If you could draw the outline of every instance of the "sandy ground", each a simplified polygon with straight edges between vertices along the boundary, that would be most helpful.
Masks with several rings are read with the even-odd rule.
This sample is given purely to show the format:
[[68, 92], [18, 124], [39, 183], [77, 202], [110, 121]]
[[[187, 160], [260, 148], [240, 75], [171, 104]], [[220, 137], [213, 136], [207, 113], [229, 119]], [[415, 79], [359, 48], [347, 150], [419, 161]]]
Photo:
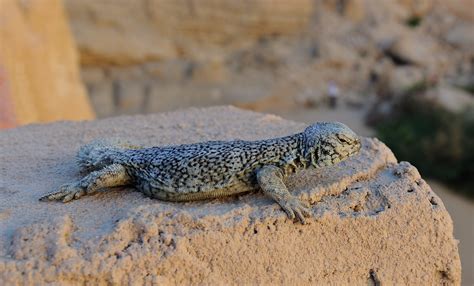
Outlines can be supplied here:
[[119, 188], [98, 193], [67, 204], [55, 202], [39, 202], [38, 198], [63, 184], [81, 178], [73, 156], [79, 147], [92, 139], [113, 137], [147, 146], [158, 146], [216, 140], [253, 140], [286, 135], [301, 131], [306, 125], [285, 120], [273, 115], [266, 115], [225, 107], [203, 109], [193, 109], [165, 114], [113, 118], [91, 122], [59, 122], [47, 125], [33, 125], [0, 132], [0, 254], [0, 284], [82, 284], [86, 282], [99, 285], [116, 284], [142, 285], [209, 284], [339, 284], [372, 285], [393, 283], [406, 285], [435, 284], [458, 285], [460, 278], [460, 262], [451, 219], [442, 202], [421, 177], [415, 168], [406, 162], [397, 164], [392, 152], [378, 140], [364, 139], [360, 153], [339, 164], [326, 168], [305, 170], [285, 180], [290, 191], [299, 198], [310, 203], [312, 215], [305, 226], [289, 220], [278, 205], [260, 192], [203, 202], [173, 203], [150, 199], [131, 188]]
[[[429, 183], [432, 188], [442, 199], [454, 222], [454, 232], [455, 236], [460, 242], [459, 248], [463, 270], [462, 275], [462, 285], [474, 285], [474, 225], [473, 221], [474, 215], [474, 202], [469, 200], [464, 197], [457, 194], [444, 185], [429, 179]], [[290, 120], [309, 123], [317, 121], [339, 121], [348, 125], [359, 134], [366, 136], [374, 136], [375, 132], [364, 124], [364, 110], [351, 108], [342, 105], [334, 110], [326, 108], [294, 110], [273, 110], [272, 112]]]

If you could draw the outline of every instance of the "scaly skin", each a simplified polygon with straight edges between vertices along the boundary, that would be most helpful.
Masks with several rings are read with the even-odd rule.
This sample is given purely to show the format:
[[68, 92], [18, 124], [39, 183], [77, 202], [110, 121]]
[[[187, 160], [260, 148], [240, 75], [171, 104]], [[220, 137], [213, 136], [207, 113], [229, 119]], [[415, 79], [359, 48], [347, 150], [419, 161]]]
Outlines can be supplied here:
[[309, 205], [290, 194], [283, 181], [284, 177], [305, 168], [312, 167], [318, 168], [333, 165], [357, 153], [360, 148], [360, 138], [346, 126], [340, 123], [317, 123], [308, 127], [301, 133], [279, 138], [256, 141], [212, 141], [200, 143], [166, 147], [141, 148], [134, 146], [112, 145], [102, 141], [93, 142], [82, 147], [78, 154], [78, 164], [89, 174], [79, 181], [61, 186], [58, 191], [44, 196], [39, 200], [45, 201], [56, 200], [67, 202], [108, 187], [132, 185], [149, 197], [169, 201], [191, 201], [216, 198], [260, 189], [279, 204], [291, 219], [297, 218], [303, 223], [310, 214]]

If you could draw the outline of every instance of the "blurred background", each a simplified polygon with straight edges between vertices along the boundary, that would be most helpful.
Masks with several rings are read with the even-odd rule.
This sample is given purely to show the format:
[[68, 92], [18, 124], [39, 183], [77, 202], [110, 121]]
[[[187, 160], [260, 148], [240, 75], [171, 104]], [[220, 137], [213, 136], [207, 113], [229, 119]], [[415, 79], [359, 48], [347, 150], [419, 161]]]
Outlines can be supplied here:
[[460, 249], [463, 266], [463, 280], [466, 285], [474, 285], [474, 130], [474, 0], [247, 0], [243, 1], [187, 0], [0, 0], [0, 128], [10, 128], [26, 124], [62, 120], [79, 120], [168, 111], [195, 106], [200, 107], [231, 104], [246, 109], [277, 114], [285, 118], [302, 122], [327, 121], [342, 121], [363, 136], [377, 136], [392, 149], [399, 160], [409, 161], [417, 167], [446, 205], [455, 223], [455, 237], [461, 240]]

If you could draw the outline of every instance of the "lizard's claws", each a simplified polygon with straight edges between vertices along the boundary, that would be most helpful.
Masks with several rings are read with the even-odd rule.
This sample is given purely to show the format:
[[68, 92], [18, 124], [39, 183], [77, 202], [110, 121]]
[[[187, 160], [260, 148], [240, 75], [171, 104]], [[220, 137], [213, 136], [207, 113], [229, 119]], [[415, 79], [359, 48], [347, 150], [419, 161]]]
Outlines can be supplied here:
[[299, 198], [292, 198], [280, 204], [283, 210], [285, 211], [289, 218], [293, 220], [296, 217], [302, 224], [306, 224], [305, 217], [309, 217], [311, 216], [311, 212], [308, 204], [298, 199]]
[[77, 199], [81, 197], [86, 194], [86, 190], [76, 183], [71, 183], [73, 184], [66, 184], [62, 185], [59, 189], [59, 191], [51, 193], [41, 197], [39, 200], [42, 201], [61, 201], [64, 203], [68, 202], [72, 200]]

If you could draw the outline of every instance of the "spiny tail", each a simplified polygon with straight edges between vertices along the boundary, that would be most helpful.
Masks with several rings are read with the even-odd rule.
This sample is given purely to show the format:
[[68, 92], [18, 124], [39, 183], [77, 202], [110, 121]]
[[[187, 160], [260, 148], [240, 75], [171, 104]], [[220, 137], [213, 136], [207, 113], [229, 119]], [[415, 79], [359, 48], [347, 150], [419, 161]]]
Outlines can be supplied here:
[[119, 140], [95, 140], [81, 147], [76, 156], [77, 162], [82, 170], [88, 172], [101, 169], [106, 166], [112, 164], [115, 156], [124, 150], [131, 149], [140, 149], [141, 147], [118, 141]]

